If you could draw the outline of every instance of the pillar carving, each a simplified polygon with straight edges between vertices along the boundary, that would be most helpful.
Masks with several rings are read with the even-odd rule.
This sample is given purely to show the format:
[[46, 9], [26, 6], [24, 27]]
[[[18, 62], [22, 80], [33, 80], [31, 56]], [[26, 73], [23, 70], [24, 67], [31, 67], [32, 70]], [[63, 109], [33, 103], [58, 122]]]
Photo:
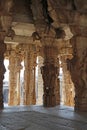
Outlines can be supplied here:
[[21, 61], [22, 61], [21, 56], [21, 54], [17, 53], [16, 56], [16, 62], [15, 67], [16, 65], [16, 71], [15, 69], [16, 73], [16, 84], [15, 97], [15, 103], [16, 105], [20, 105], [21, 98], [20, 95], [20, 86], [21, 88], [20, 83], [20, 72], [22, 68]]
[[70, 73], [67, 69], [67, 61], [66, 63], [67, 58], [71, 59], [72, 57], [72, 55], [61, 55], [61, 58], [60, 59], [62, 63], [60, 64], [62, 64], [63, 76], [62, 82], [63, 84], [62, 88], [63, 90], [63, 96], [64, 100], [63, 98], [64, 104], [65, 105], [70, 106], [74, 106], [74, 87], [73, 82], [72, 82]]
[[9, 72], [9, 94], [8, 101], [8, 105], [13, 106], [14, 105], [15, 93], [16, 83], [15, 70], [15, 60], [16, 54], [15, 56], [15, 51], [14, 50], [9, 52], [12, 54], [10, 54], [9, 59], [9, 68], [8, 66]]
[[[59, 2], [61, 1], [53, 0], [55, 1], [50, 0], [48, 3], [49, 8], [50, 6], [51, 6], [51, 10], [50, 7], [49, 9], [50, 14], [51, 12], [50, 17], [51, 15], [55, 23], [57, 20], [57, 23], [62, 24], [60, 23], [68, 24], [74, 37], [72, 38], [71, 42], [73, 49], [73, 57], [70, 61], [68, 58], [67, 62], [68, 64], [68, 68], [70, 71], [71, 77], [75, 87], [75, 110], [80, 111], [87, 111], [87, 70], [86, 72], [87, 64], [87, 30], [87, 13], [86, 15], [87, 10], [85, 6], [86, 5], [86, 1], [83, 1], [79, 2], [78, 0], [74, 1], [67, 1], [64, 3]], [[55, 10], [56, 14], [58, 14], [57, 17], [57, 18], [53, 15]], [[57, 9], [56, 7], [57, 4]], [[82, 5], [82, 9], [81, 7]]]
[[32, 45], [27, 45], [25, 46], [24, 59], [24, 68], [25, 66], [24, 75], [24, 105], [29, 105], [34, 104], [32, 105], [36, 104], [36, 100], [35, 87], [35, 77], [36, 73], [35, 75], [36, 71], [36, 54], [34, 49], [36, 48]]
[[37, 79], [37, 103], [36, 101], [37, 105], [42, 105], [43, 103], [43, 81], [41, 71], [41, 66], [43, 66], [43, 57], [39, 56], [38, 57], [38, 61], [37, 72], [38, 70]]
[[44, 65], [41, 67], [41, 71], [43, 80], [44, 91], [43, 100], [43, 105], [46, 107], [50, 107], [55, 106], [61, 103], [60, 102], [59, 88], [60, 90], [59, 86], [59, 82], [58, 78], [59, 72], [59, 68], [58, 64], [59, 65], [57, 57], [57, 49], [58, 48], [49, 46], [45, 46], [43, 47], [44, 53]]
[[73, 37], [73, 40], [72, 38], [71, 42], [73, 49], [73, 58], [71, 60], [67, 59], [68, 68], [70, 72], [72, 80], [75, 86], [75, 110], [80, 111], [87, 111], [87, 37], [79, 36], [75, 36], [77, 37]]
[[2, 32], [0, 32], [0, 109], [4, 108], [3, 107], [3, 82], [5, 70], [4, 64], [3, 60], [4, 62], [4, 53], [6, 50], [6, 44], [4, 42], [4, 33]]
[[12, 14], [10, 8], [11, 10], [12, 4], [12, 0], [9, 1], [9, 0], [4, 1], [2, 0], [0, 2], [0, 109], [4, 108], [3, 107], [3, 93], [2, 95], [3, 91], [3, 81], [5, 70], [4, 64], [3, 63], [4, 57], [4, 53], [6, 50], [6, 45], [4, 43], [4, 39], [6, 34], [7, 36], [10, 31], [11, 33], [11, 28], [12, 18]]
[[15, 52], [17, 51], [13, 50], [9, 52], [12, 54], [10, 54], [9, 59], [9, 99], [8, 104], [11, 106], [16, 105], [20, 105], [20, 70], [22, 69], [21, 62], [21, 55]]

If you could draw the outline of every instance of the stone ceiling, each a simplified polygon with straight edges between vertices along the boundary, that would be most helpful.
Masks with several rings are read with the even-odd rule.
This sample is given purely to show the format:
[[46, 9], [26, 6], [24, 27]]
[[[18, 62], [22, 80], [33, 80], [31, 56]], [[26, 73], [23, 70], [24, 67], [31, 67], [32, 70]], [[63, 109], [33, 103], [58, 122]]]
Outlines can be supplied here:
[[29, 39], [31, 40], [32, 33], [36, 31], [35, 30], [33, 18], [32, 12], [29, 5], [30, 5], [29, 1], [25, 0], [14, 0], [13, 11], [13, 16], [12, 29], [14, 30], [15, 34], [14, 38], [13, 39], [10, 37], [6, 37], [5, 39], [5, 43], [16, 44], [17, 42], [17, 44], [22, 42], [26, 43], [26, 40], [28, 43]]
[[[35, 32], [36, 31], [38, 27], [35, 26], [35, 21], [40, 15], [42, 14], [37, 14], [41, 11], [39, 6], [41, 6], [41, 1], [37, 2], [37, 0], [32, 0], [32, 5], [33, 3], [32, 10], [31, 9], [31, 0], [14, 0], [13, 12], [13, 16], [12, 29], [14, 30], [15, 34], [14, 38], [12, 40], [10, 37], [6, 37], [5, 39], [5, 43], [15, 44], [22, 43], [26, 43], [33, 42], [32, 36], [33, 32]], [[49, 14], [50, 14], [49, 16], [54, 20], [52, 24], [53, 27], [61, 26], [62, 28], [65, 32], [65, 37], [64, 39], [65, 41], [71, 39], [71, 38], [73, 35], [70, 30], [68, 24], [66, 24], [66, 18], [65, 15], [70, 12], [72, 14], [71, 11], [75, 13], [75, 10], [77, 10], [77, 15], [76, 13], [74, 21], [76, 22], [76, 24], [80, 23], [82, 27], [85, 23], [86, 26], [86, 21], [87, 23], [85, 16], [87, 15], [79, 15], [78, 17], [79, 12], [82, 13], [87, 11], [87, 4], [83, 4], [86, 3], [87, 3], [87, 1], [85, 0], [84, 1], [78, 0], [74, 1], [73, 5], [71, 5], [72, 1], [72, 0], [66, 2], [66, 0], [61, 1], [61, 0], [56, 1], [58, 0], [51, 1], [53, 0], [47, 0], [49, 6], [50, 7], [52, 8], [57, 12], [54, 13], [53, 11], [51, 15], [50, 8], [48, 8]], [[71, 20], [73, 20], [72, 16], [70, 17], [70, 13], [69, 16], [67, 15], [71, 23]], [[63, 21], [64, 23], [60, 22], [62, 23], [59, 25], [58, 17], [59, 17], [60, 21], [64, 20]], [[43, 17], [39, 20], [42, 20], [45, 25], [46, 20], [44, 23]], [[53, 3], [53, 8], [51, 4], [51, 7], [50, 5], [50, 3]], [[61, 8], [65, 10], [62, 12]], [[36, 6], [38, 6], [38, 9], [36, 9]], [[81, 5], [85, 5], [83, 6], [81, 8]], [[58, 16], [57, 16], [56, 15], [58, 12]], [[59, 42], [60, 44], [60, 40], [59, 38]], [[60, 13], [58, 11], [59, 11], [60, 9]], [[35, 6], [33, 5], [36, 4]], [[57, 4], [57, 8], [56, 6]], [[38, 3], [40, 4], [37, 4]], [[55, 14], [55, 17], [54, 15]], [[43, 30], [43, 27], [42, 28]]]

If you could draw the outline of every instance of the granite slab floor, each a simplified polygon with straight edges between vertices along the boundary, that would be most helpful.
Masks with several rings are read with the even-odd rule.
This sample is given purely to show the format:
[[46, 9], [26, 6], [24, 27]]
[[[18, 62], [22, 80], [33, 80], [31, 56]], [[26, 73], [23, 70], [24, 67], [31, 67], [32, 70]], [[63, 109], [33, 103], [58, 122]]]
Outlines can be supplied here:
[[4, 110], [0, 111], [0, 130], [87, 130], [87, 114], [86, 112], [82, 112], [78, 113], [74, 112], [73, 108], [65, 106], [58, 106], [51, 108], [45, 108], [42, 106], [18, 106], [16, 107], [5, 107]]

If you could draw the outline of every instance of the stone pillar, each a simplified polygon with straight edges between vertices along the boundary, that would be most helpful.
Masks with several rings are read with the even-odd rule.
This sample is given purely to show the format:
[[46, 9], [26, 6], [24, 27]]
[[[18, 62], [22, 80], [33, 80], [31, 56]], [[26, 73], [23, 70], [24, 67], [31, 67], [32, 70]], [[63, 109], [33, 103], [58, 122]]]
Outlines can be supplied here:
[[34, 51], [34, 46], [32, 45], [26, 45], [25, 49], [24, 58], [24, 68], [25, 66], [24, 75], [24, 105], [29, 105], [34, 104], [32, 105], [36, 104], [36, 100], [35, 89], [35, 74], [36, 60], [36, 55]]
[[71, 42], [73, 49], [73, 58], [71, 60], [67, 59], [68, 68], [70, 72], [72, 80], [75, 86], [75, 110], [78, 111], [87, 111], [87, 37], [83, 36], [85, 37], [81, 36], [75, 36], [77, 37], [73, 37], [73, 40], [72, 38]]
[[0, 32], [1, 30], [0, 35], [0, 109], [4, 108], [3, 107], [3, 93], [2, 95], [3, 91], [3, 81], [5, 69], [3, 62], [4, 58], [4, 53], [6, 49], [6, 45], [4, 43], [4, 39], [6, 35], [8, 35], [9, 32], [11, 35], [9, 36], [12, 36], [12, 32], [11, 34], [10, 32], [12, 31], [11, 27], [12, 19], [12, 15], [11, 11], [12, 5], [12, 0], [8, 1], [10, 0], [5, 0], [7, 1], [0, 1]]
[[20, 70], [22, 69], [21, 62], [21, 57], [18, 53], [17, 54], [15, 50], [12, 50], [10, 55], [9, 58], [9, 98], [8, 103], [10, 106], [19, 105], [20, 105]]
[[75, 91], [74, 93], [74, 87], [73, 83], [71, 79], [70, 73], [67, 69], [67, 61], [66, 63], [67, 58], [71, 59], [72, 57], [72, 55], [68, 55], [64, 54], [66, 55], [61, 55], [61, 59], [60, 57], [62, 64], [61, 62], [62, 66], [63, 73], [62, 76], [63, 74], [62, 80], [62, 84], [63, 96], [64, 100], [62, 101], [64, 101], [64, 105], [70, 106], [74, 106], [74, 95]]
[[46, 107], [52, 107], [57, 105], [60, 104], [60, 97], [59, 90], [60, 92], [58, 77], [59, 73], [59, 69], [58, 65], [59, 65], [57, 57], [57, 49], [58, 48], [49, 46], [45, 46], [43, 47], [44, 53], [44, 64], [41, 69], [41, 71], [43, 79], [44, 92], [43, 99], [43, 105]]
[[15, 69], [15, 63], [16, 65], [15, 61], [15, 57], [16, 57], [14, 49], [13, 51], [10, 51], [9, 60], [9, 68], [8, 66], [9, 72], [9, 94], [8, 101], [8, 105], [13, 106], [14, 104], [15, 93], [16, 83]]
[[16, 105], [20, 105], [20, 97], [21, 99], [20, 94], [20, 72], [22, 68], [21, 62], [22, 60], [21, 61], [21, 56], [18, 52], [16, 55], [16, 65], [15, 63], [16, 71], [16, 83], [15, 96], [15, 103]]
[[43, 103], [43, 81], [41, 71], [41, 66], [43, 66], [43, 58], [40, 56], [38, 56], [38, 60], [37, 73], [38, 71], [37, 78], [37, 105], [42, 105]]
[[4, 108], [3, 107], [3, 82], [5, 70], [4, 63], [4, 53], [6, 50], [6, 44], [4, 42], [4, 33], [2, 32], [0, 32], [0, 109]]

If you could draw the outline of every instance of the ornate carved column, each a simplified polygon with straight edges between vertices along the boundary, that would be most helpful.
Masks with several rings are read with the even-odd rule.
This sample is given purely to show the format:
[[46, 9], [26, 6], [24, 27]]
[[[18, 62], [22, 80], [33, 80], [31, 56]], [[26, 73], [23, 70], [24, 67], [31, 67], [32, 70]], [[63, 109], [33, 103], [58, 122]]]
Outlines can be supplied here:
[[37, 103], [36, 101], [37, 105], [39, 105], [43, 104], [43, 81], [41, 71], [41, 66], [43, 66], [43, 57], [39, 56], [38, 57], [38, 61], [37, 72], [38, 70], [37, 79]]
[[16, 82], [16, 77], [15, 73], [16, 75], [15, 70], [15, 63], [16, 65], [15, 59], [16, 55], [14, 50], [12, 50], [11, 52], [10, 50], [9, 61], [9, 68], [8, 66], [9, 70], [9, 94], [8, 101], [8, 105], [12, 106], [15, 105], [14, 102], [15, 96]]
[[66, 55], [61, 55], [60, 59], [62, 63], [61, 62], [62, 66], [63, 73], [62, 82], [63, 85], [62, 86], [63, 91], [64, 105], [70, 106], [74, 106], [74, 87], [73, 83], [71, 79], [70, 73], [67, 69], [67, 61], [66, 63], [67, 58], [71, 59], [72, 57], [73, 56], [69, 54], [69, 55], [64, 54]]
[[42, 66], [41, 71], [43, 79], [44, 90], [43, 101], [43, 105], [46, 107], [50, 107], [55, 106], [59, 104], [60, 104], [60, 99], [59, 88], [60, 90], [59, 86], [59, 82], [58, 79], [59, 69], [58, 65], [59, 65], [57, 57], [58, 56], [58, 52], [56, 51], [58, 51], [56, 47], [46, 46], [43, 47], [44, 53], [44, 66]]
[[12, 36], [10, 35], [13, 33], [9, 33], [13, 30], [11, 28], [12, 18], [12, 14], [11, 10], [12, 6], [12, 0], [9, 1], [9, 0], [4, 1], [2, 0], [0, 2], [0, 86], [1, 84], [0, 89], [0, 109], [4, 108], [3, 107], [3, 93], [2, 95], [3, 89], [3, 81], [5, 69], [3, 62], [4, 58], [4, 53], [6, 49], [6, 45], [4, 43], [4, 39], [6, 35]]
[[0, 109], [4, 108], [3, 107], [3, 82], [5, 70], [4, 64], [3, 60], [4, 62], [4, 53], [6, 50], [6, 44], [4, 42], [4, 32], [0, 32]]
[[12, 50], [10, 55], [9, 58], [9, 99], [8, 104], [12, 106], [15, 105], [20, 105], [20, 70], [22, 69], [21, 62], [21, 58], [20, 54], [16, 53], [16, 51], [14, 50]]
[[24, 61], [24, 68], [25, 66], [24, 75], [24, 105], [29, 105], [34, 104], [32, 105], [36, 104], [36, 100], [35, 87], [35, 74], [36, 60], [36, 54], [34, 49], [35, 49], [33, 45], [27, 45], [25, 46]]
[[77, 36], [75, 37], [73, 37], [72, 41], [71, 39], [71, 43], [73, 48], [73, 58], [71, 60], [67, 59], [68, 66], [69, 72], [70, 70], [72, 80], [75, 86], [75, 110], [80, 111], [87, 111], [87, 37]]
[[20, 105], [20, 97], [21, 99], [20, 94], [20, 72], [22, 68], [21, 61], [22, 61], [21, 56], [22, 55], [18, 52], [17, 54], [16, 52], [16, 60], [15, 58], [16, 62], [15, 66], [16, 70], [15, 69], [16, 73], [16, 85], [15, 94], [15, 98], [14, 101], [15, 99], [15, 104], [18, 105]]

